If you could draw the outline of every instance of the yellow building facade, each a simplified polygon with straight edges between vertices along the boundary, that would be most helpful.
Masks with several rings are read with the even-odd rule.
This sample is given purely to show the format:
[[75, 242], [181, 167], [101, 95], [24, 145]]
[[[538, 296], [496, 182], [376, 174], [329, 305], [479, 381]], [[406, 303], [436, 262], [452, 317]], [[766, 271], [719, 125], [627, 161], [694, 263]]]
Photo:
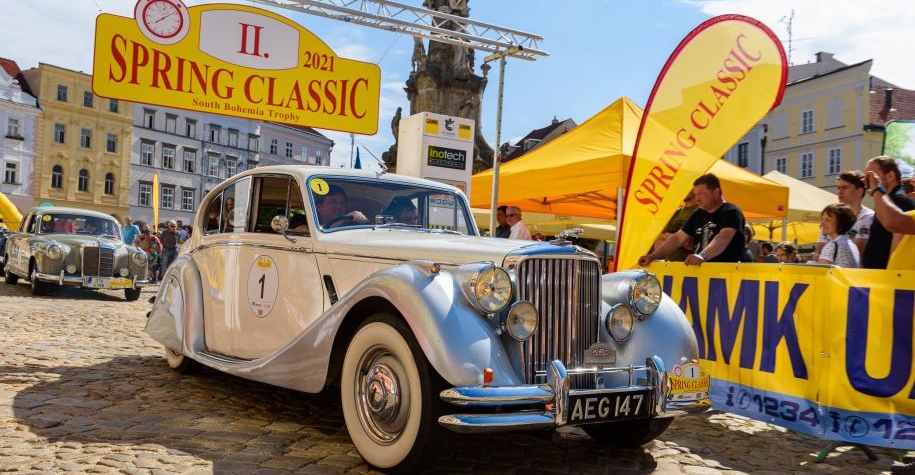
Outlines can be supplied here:
[[91, 209], [113, 215], [122, 222], [128, 211], [129, 201], [133, 103], [103, 98], [92, 93], [92, 75], [41, 63], [37, 67], [22, 72], [37, 98], [42, 111], [38, 118], [36, 140], [34, 180], [34, 204], [51, 203], [60, 206], [71, 206]]
[[766, 126], [767, 138], [763, 171], [776, 170], [832, 192], [838, 173], [854, 169], [863, 170], [868, 159], [881, 153], [884, 135], [882, 127], [872, 127], [871, 106], [873, 81], [870, 72], [871, 60], [788, 82], [781, 104], [771, 112], [763, 122]]

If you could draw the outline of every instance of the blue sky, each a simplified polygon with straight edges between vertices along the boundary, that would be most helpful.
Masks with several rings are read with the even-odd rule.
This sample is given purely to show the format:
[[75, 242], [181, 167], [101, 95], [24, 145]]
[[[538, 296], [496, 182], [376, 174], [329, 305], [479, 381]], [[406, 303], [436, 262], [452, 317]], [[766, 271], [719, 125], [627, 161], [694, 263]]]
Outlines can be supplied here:
[[[683, 37], [705, 20], [719, 14], [738, 13], [755, 17], [774, 31], [788, 51], [788, 19], [793, 10], [791, 59], [794, 64], [812, 62], [817, 51], [833, 52], [838, 60], [851, 64], [874, 58], [873, 74], [907, 89], [915, 89], [915, 69], [911, 65], [911, 47], [915, 42], [915, 3], [910, 0], [884, 0], [876, 3], [857, 0], [648, 0], [636, 1], [582, 0], [560, 2], [553, 0], [469, 0], [470, 16], [476, 20], [543, 36], [539, 47], [550, 55], [532, 62], [516, 59], [506, 61], [501, 142], [514, 142], [531, 130], [548, 125], [554, 117], [582, 122], [622, 95], [644, 106], [660, 68]], [[0, 31], [0, 56], [15, 60], [23, 70], [42, 62], [91, 73], [95, 16], [102, 12], [132, 17], [134, 0], [27, 0], [7, 5], [5, 26]], [[389, 124], [397, 106], [410, 110], [403, 88], [411, 68], [412, 38], [403, 35], [280, 9], [276, 12], [296, 21], [327, 42], [338, 55], [378, 64], [382, 72], [382, 92], [378, 133], [373, 136], [355, 135], [355, 144], [363, 149], [360, 160], [368, 167], [377, 168], [367, 150], [379, 157], [394, 141]], [[487, 140], [494, 147], [499, 72], [495, 62], [484, 97], [482, 126]], [[326, 131], [336, 143], [331, 164], [350, 166], [350, 134]], [[481, 61], [488, 53], [476, 52], [477, 75]], [[410, 5], [421, 6], [422, 0], [399, 0]], [[230, 3], [267, 7], [241, 0]], [[213, 2], [186, 0], [187, 5]]]

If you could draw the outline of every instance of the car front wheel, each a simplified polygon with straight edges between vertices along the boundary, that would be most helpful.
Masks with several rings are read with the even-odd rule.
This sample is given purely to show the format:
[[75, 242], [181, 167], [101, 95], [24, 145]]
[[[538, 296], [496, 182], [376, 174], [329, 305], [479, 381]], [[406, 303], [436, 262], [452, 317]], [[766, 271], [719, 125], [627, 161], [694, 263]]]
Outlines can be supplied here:
[[138, 300], [141, 294], [141, 288], [125, 288], [125, 299], [128, 301], [134, 301]]
[[[14, 273], [10, 270], [9, 266], [5, 266], [4, 273], [5, 282], [10, 285], [15, 285], [18, 283], [19, 277], [18, 275]], [[6, 260], [8, 261], [8, 256]]]
[[181, 374], [190, 374], [196, 372], [200, 366], [197, 362], [180, 353], [174, 351], [166, 347], [165, 350], [165, 358], [170, 368]]
[[37, 270], [35, 264], [31, 268], [30, 274], [31, 294], [40, 296], [48, 294], [48, 284], [39, 280], [37, 276]]
[[360, 454], [369, 464], [393, 473], [416, 473], [434, 454], [437, 440], [442, 432], [436, 421], [439, 404], [436, 388], [438, 380], [406, 324], [391, 315], [382, 313], [369, 318], [354, 335], [346, 351], [341, 376], [341, 395], [344, 417], [350, 437]]

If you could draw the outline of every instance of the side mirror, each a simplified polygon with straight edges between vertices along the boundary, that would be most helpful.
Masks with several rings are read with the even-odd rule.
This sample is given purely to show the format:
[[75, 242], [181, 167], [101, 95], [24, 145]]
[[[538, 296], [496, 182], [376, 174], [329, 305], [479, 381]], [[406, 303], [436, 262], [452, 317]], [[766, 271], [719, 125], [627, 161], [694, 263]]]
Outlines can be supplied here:
[[285, 234], [288, 229], [289, 222], [287, 217], [283, 215], [278, 215], [273, 217], [271, 221], [271, 229], [275, 232], [281, 234]]

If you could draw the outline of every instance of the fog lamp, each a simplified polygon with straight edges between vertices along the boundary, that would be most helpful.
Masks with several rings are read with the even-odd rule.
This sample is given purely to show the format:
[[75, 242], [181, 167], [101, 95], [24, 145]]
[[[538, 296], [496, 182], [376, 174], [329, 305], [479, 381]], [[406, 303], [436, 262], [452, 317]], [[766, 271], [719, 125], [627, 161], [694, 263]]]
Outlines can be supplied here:
[[633, 329], [634, 319], [631, 311], [626, 305], [620, 304], [612, 306], [605, 319], [605, 323], [606, 329], [613, 339], [619, 342], [626, 340], [630, 335]]
[[531, 338], [537, 329], [539, 324], [539, 316], [536, 308], [530, 301], [519, 301], [512, 305], [506, 318], [505, 328], [511, 337], [519, 341], [525, 341]]

